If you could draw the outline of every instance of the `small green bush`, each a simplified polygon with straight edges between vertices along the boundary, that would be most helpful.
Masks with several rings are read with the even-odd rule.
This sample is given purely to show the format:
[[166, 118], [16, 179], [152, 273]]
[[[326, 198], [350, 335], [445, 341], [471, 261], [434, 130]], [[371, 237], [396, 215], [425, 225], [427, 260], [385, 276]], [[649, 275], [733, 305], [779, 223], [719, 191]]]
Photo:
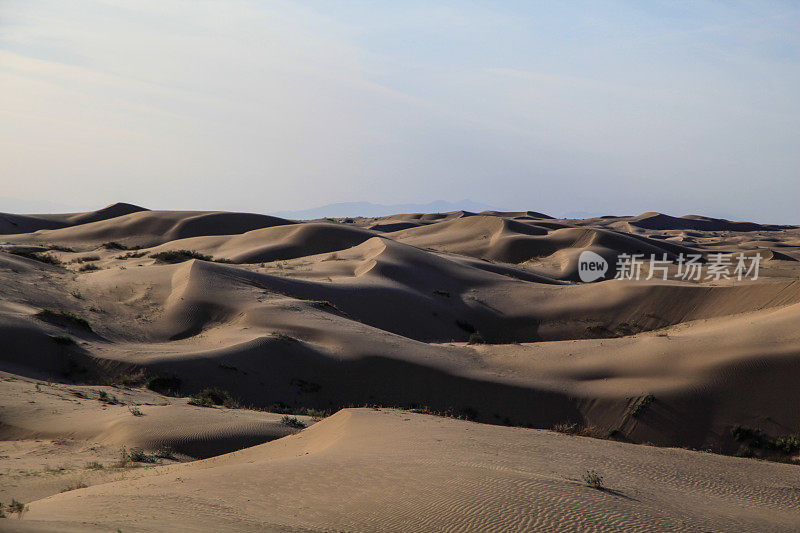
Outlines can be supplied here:
[[468, 345], [485, 344], [485, 342], [482, 336], [478, 332], [474, 332], [469, 335]]
[[162, 446], [154, 452], [153, 456], [157, 458], [167, 459], [172, 460], [177, 460], [171, 447], [166, 446]]
[[100, 257], [96, 255], [91, 255], [93, 256], [87, 256], [76, 258], [71, 261], [73, 263], [80, 263], [91, 262], [100, 260]]
[[296, 417], [291, 417], [286, 415], [281, 418], [281, 423], [290, 427], [295, 428], [301, 429], [306, 427], [306, 424], [300, 420]]
[[800, 440], [796, 434], [791, 434], [793, 435], [780, 436], [775, 439], [774, 443], [774, 447], [779, 451], [783, 453], [788, 454], [794, 453], [800, 450]]
[[215, 405], [222, 405], [232, 400], [228, 392], [215, 387], [216, 388], [207, 388], [191, 396], [191, 398], [188, 403], [191, 405], [206, 407], [212, 407]]
[[181, 262], [193, 259], [197, 259], [206, 261], [210, 261], [212, 260], [211, 256], [205, 255], [195, 251], [182, 249], [183, 250], [174, 250], [166, 251], [150, 254], [150, 257], [155, 259], [158, 261], [173, 263]]
[[116, 395], [109, 395], [105, 390], [99, 390], [98, 393], [98, 400], [104, 403], [114, 405], [123, 403], [117, 399]]
[[15, 250], [3, 250], [8, 253], [29, 259], [56, 266], [60, 266], [62, 263], [59, 259], [52, 255], [46, 253], [29, 251], [30, 250]]
[[11, 514], [17, 514], [20, 519], [24, 513], [28, 510], [28, 506], [23, 503], [16, 500], [17, 499], [12, 499], [12, 501], [8, 507], [8, 512]]
[[128, 454], [131, 461], [133, 462], [148, 463], [152, 463], [156, 462], [156, 458], [152, 455], [148, 454], [140, 448], [132, 448]]
[[129, 248], [128, 247], [120, 243], [113, 241], [109, 241], [111, 242], [106, 242], [100, 245], [100, 247], [105, 249], [112, 250], [126, 250]]
[[582, 477], [582, 480], [589, 486], [596, 489], [601, 490], [604, 488], [603, 476], [594, 470], [590, 469], [585, 472]]
[[651, 394], [647, 394], [635, 405], [631, 412], [631, 416], [637, 417], [645, 413], [649, 406], [655, 401], [655, 397]]

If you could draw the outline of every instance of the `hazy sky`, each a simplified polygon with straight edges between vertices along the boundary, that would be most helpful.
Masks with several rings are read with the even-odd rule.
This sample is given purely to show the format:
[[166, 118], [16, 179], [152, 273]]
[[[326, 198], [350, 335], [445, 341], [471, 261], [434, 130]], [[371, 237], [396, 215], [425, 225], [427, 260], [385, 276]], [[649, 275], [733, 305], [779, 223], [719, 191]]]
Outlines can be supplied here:
[[655, 210], [677, 215], [693, 213], [770, 222], [800, 223], [800, 2], [551, 2], [318, 1], [0, 0], [0, 196], [20, 206], [32, 200], [90, 210], [119, 200], [159, 209], [219, 209], [268, 212], [360, 199], [385, 204], [470, 199], [503, 208], [535, 210], [557, 215], [574, 210], [626, 215]]

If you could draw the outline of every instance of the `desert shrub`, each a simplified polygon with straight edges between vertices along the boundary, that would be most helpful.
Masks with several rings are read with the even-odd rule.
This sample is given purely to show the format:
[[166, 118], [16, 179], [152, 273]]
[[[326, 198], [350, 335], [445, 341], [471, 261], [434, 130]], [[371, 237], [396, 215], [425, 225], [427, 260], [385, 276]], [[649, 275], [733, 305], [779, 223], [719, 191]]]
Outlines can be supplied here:
[[88, 487], [88, 485], [82, 480], [76, 480], [76, 481], [68, 485], [60, 491], [62, 493], [70, 491]]
[[77, 270], [80, 272], [87, 272], [100, 270], [101, 268], [96, 265], [92, 263], [86, 263], [88, 264], [84, 264]]
[[87, 320], [68, 311], [60, 310], [53, 310], [45, 308], [37, 313], [36, 316], [42, 320], [46, 321], [65, 322], [80, 327], [89, 331], [92, 331], [91, 326]]
[[17, 514], [20, 519], [24, 513], [28, 510], [28, 506], [23, 503], [16, 500], [17, 499], [12, 499], [12, 502], [8, 506], [8, 512], [11, 514]]
[[150, 257], [160, 261], [174, 263], [186, 261], [192, 259], [196, 259], [208, 261], [212, 260], [211, 256], [205, 255], [195, 251], [182, 249], [183, 250], [174, 250], [166, 251], [150, 254]]
[[469, 335], [468, 345], [485, 344], [485, 341], [481, 335], [477, 332], [474, 332]]
[[212, 259], [213, 262], [225, 264], [231, 264], [234, 262], [230, 259], [226, 258], [216, 258]]
[[118, 404], [123, 403], [119, 401], [115, 395], [109, 395], [105, 390], [99, 390], [98, 393], [98, 400], [104, 403], [113, 405]]
[[129, 457], [132, 462], [151, 463], [156, 462], [156, 458], [152, 455], [148, 454], [140, 448], [132, 448], [128, 453]]
[[129, 406], [129, 410], [132, 415], [138, 417], [144, 416], [144, 414], [138, 407], [134, 406]]
[[106, 242], [100, 245], [100, 247], [105, 249], [112, 250], [126, 250], [129, 248], [128, 247], [120, 243], [113, 241], [109, 241], [111, 242]]
[[800, 448], [800, 440], [797, 435], [793, 434], [792, 435], [780, 436], [775, 439], [774, 444], [775, 449], [783, 453], [789, 454], [797, 452]]
[[754, 449], [773, 450], [783, 454], [791, 454], [800, 451], [800, 437], [795, 434], [772, 437], [768, 435], [759, 429], [753, 429], [746, 426], [738, 425], [731, 426], [730, 434], [736, 441], [744, 444], [746, 449], [752, 453]]
[[123, 446], [120, 451], [119, 460], [112, 465], [117, 468], [125, 468], [129, 467], [131, 462], [131, 458], [125, 446]]
[[447, 291], [439, 290], [434, 290], [432, 294], [448, 298], [450, 297], [450, 293]]
[[69, 247], [58, 245], [50, 245], [46, 248], [53, 251], [68, 252], [75, 252], [75, 250]]
[[322, 419], [330, 415], [327, 411], [318, 409], [310, 408], [305, 409], [305, 414], [316, 419]]
[[147, 252], [129, 252], [126, 254], [124, 254], [116, 257], [119, 259], [125, 260], [131, 258], [140, 258], [145, 256]]
[[281, 419], [281, 423], [290, 427], [295, 428], [301, 429], [306, 427], [305, 423], [296, 417], [291, 417], [285, 414]]
[[63, 345], [71, 345], [75, 343], [74, 339], [68, 336], [64, 335], [59, 335], [55, 336], [50, 337], [52, 338], [55, 343]]
[[596, 489], [601, 490], [604, 488], [603, 476], [594, 470], [590, 469], [585, 472], [582, 477], [582, 480], [589, 486]]
[[148, 389], [165, 395], [176, 396], [181, 386], [181, 380], [174, 376], [150, 376], [145, 382], [145, 387]]
[[87, 469], [96, 470], [100, 470], [104, 468], [104, 466], [100, 463], [96, 461], [90, 461], [85, 464], [85, 468]]
[[192, 405], [207, 407], [211, 407], [215, 405], [222, 405], [231, 400], [231, 396], [228, 392], [215, 387], [216, 388], [207, 388], [191, 396], [191, 398], [188, 403]]
[[100, 260], [100, 257], [96, 255], [91, 255], [93, 256], [86, 256], [78, 258], [73, 259], [70, 263], [80, 263], [91, 262]]
[[176, 460], [174, 453], [171, 447], [166, 446], [162, 446], [153, 453], [153, 456], [157, 458]]
[[578, 424], [573, 422], [574, 423], [561, 423], [554, 425], [552, 429], [557, 432], [572, 435], [578, 434], [580, 431]]
[[635, 405], [631, 412], [631, 416], [637, 417], [645, 413], [649, 406], [654, 402], [655, 398], [652, 394], [647, 394]]
[[732, 437], [738, 442], [748, 442], [751, 447], [756, 448], [762, 448], [768, 445], [771, 440], [764, 432], [759, 429], [752, 429], [746, 426], [734, 425], [730, 431]]
[[60, 260], [54, 256], [50, 254], [40, 252], [36, 252], [28, 250], [19, 250], [14, 249], [10, 250], [4, 250], [5, 252], [22, 257], [44, 263], [58, 266], [62, 264]]

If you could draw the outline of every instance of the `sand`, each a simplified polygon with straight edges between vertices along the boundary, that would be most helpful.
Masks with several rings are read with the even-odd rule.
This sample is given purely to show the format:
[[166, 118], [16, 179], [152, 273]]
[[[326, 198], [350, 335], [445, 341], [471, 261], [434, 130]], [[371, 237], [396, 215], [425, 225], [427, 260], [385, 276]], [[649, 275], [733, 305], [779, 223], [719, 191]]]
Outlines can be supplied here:
[[[800, 432], [800, 331], [800, 228], [658, 214], [563, 221], [537, 212], [409, 214], [386, 217], [296, 221], [243, 213], [156, 211], [117, 203], [96, 212], [59, 215], [0, 215], [0, 371], [0, 502], [15, 498], [31, 506], [22, 520], [4, 520], [0, 527], [64, 530], [398, 530], [643, 530], [791, 530], [799, 528], [797, 466], [713, 454], [771, 456], [791, 464], [795, 453], [777, 454], [731, 431], [740, 425], [759, 430], [772, 439]], [[586, 249], [611, 259], [618, 254], [761, 253], [759, 280], [682, 281], [677, 279], [578, 281], [576, 257]], [[152, 452], [169, 446], [175, 457], [135, 467], [113, 468], [123, 446]], [[187, 397], [209, 386], [229, 391], [238, 408], [191, 406]], [[280, 422], [285, 413], [332, 413], [325, 420], [298, 416], [310, 428], [300, 431]], [[585, 486], [580, 476], [592, 467], [605, 476], [606, 492]], [[155, 377], [170, 378], [174, 391], [144, 388]], [[194, 257], [150, 257], [179, 250], [195, 251]], [[475, 422], [407, 412], [418, 408]], [[546, 431], [557, 426], [602, 439]], [[113, 405], [99, 399], [101, 390], [120, 401]], [[407, 410], [349, 409], [367, 405]]]

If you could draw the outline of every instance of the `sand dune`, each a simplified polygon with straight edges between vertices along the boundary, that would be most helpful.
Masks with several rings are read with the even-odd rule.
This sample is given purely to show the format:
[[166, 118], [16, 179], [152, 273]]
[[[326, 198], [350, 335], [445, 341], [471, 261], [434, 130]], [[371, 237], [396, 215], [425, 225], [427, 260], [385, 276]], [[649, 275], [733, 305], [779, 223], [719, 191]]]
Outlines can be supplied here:
[[[800, 316], [800, 228], [646, 213], [640, 216], [558, 221], [536, 212], [415, 214], [305, 222], [242, 213], [150, 211], [123, 203], [93, 213], [61, 215], [2, 215], [0, 242], [0, 370], [11, 373], [1, 393], [19, 399], [0, 409], [2, 443], [36, 451], [36, 439], [68, 438], [105, 448], [171, 446], [186, 459], [212, 456], [276, 439], [290, 432], [277, 413], [203, 408], [141, 388], [150, 378], [169, 379], [174, 393], [184, 397], [211, 386], [228, 391], [244, 405], [297, 412], [367, 405], [426, 408], [483, 422], [544, 429], [571, 424], [584, 433], [625, 442], [687, 447], [741, 455], [776, 455], [766, 444], [799, 432], [800, 335], [795, 326]], [[481, 458], [479, 471], [510, 491], [491, 500], [489, 515], [455, 494], [435, 475], [426, 486], [443, 497], [427, 514], [446, 517], [455, 529], [503, 529], [509, 522], [547, 528], [558, 515], [567, 529], [595, 523], [592, 513], [571, 516], [564, 506], [584, 505], [568, 496], [519, 504], [525, 461], [508, 450], [508, 466], [496, 472]], [[675, 262], [679, 254], [760, 253], [763, 259], [757, 280], [680, 280], [672, 263], [668, 279], [578, 281], [577, 257], [590, 250], [609, 261], [611, 278], [618, 254], [653, 254]], [[362, 434], [348, 424], [358, 417], [357, 429], [387, 423], [386, 435], [427, 443], [433, 422], [423, 422], [411, 434], [388, 423], [407, 414], [351, 411], [324, 421], [324, 442], [342, 442], [342, 462], [327, 454], [331, 447], [313, 448], [324, 465], [388, 458], [379, 440], [360, 449], [343, 435]], [[326, 507], [289, 522], [289, 506], [264, 513], [243, 502], [242, 528], [372, 529], [368, 512], [349, 511], [350, 523]], [[743, 511], [715, 514], [696, 506], [688, 523], [700, 527], [786, 529], [792, 518], [775, 518], [762, 507], [777, 494], [754, 488], [748, 497], [725, 491], [719, 505], [744, 505], [736, 498], [763, 498]], [[604, 507], [599, 516], [620, 516], [609, 527], [627, 531], [659, 523], [655, 495], [642, 507]], [[620, 461], [666, 460], [661, 451], [574, 437], [567, 441], [579, 446], [610, 446]], [[110, 381], [133, 385], [116, 393], [143, 405], [144, 417], [135, 417], [121, 404], [98, 409], [97, 387]], [[712, 468], [763, 468], [751, 461], [669, 452], [702, 472], [704, 461], [722, 461]], [[467, 425], [491, 439], [567, 439], [547, 433]], [[50, 521], [83, 491], [38, 501], [29, 515]], [[442, 529], [444, 522], [404, 521], [407, 500], [399, 499], [391, 528]], [[236, 494], [247, 493], [229, 471], [209, 468], [201, 486], [229, 483]], [[92, 511], [98, 524], [111, 525], [102, 505], [122, 505], [99, 497]], [[631, 466], [628, 481], [646, 491], [647, 474]], [[88, 400], [66, 400], [74, 387], [91, 387]], [[383, 472], [369, 491], [381, 491], [393, 474]], [[459, 475], [471, 475], [468, 454], [456, 464]], [[34, 379], [52, 383], [49, 394], [32, 390]], [[30, 499], [52, 495], [57, 486], [44, 484]], [[55, 404], [26, 404], [26, 395], [47, 397]], [[741, 425], [764, 433], [744, 437], [731, 431]], [[254, 459], [266, 469], [276, 468], [270, 454]], [[700, 483], [682, 478], [676, 493]], [[452, 446], [466, 446], [453, 425]], [[790, 462], [798, 451], [791, 449], [779, 458]], [[524, 522], [532, 512], [545, 522]], [[72, 528], [79, 518], [62, 515]], [[185, 464], [166, 467], [196, 471]]]
[[[151, 531], [182, 528], [192, 522], [199, 531], [330, 530], [361, 531], [499, 531], [522, 530], [684, 531], [689, 530], [793, 531], [799, 520], [795, 467], [671, 449], [643, 447], [527, 429], [501, 428], [404, 412], [402, 411], [345, 410], [297, 435], [246, 450], [200, 462], [159, 468], [144, 477], [81, 489], [35, 501], [21, 526], [98, 527]], [[606, 491], [587, 487], [580, 478], [589, 468], [602, 473]]]

